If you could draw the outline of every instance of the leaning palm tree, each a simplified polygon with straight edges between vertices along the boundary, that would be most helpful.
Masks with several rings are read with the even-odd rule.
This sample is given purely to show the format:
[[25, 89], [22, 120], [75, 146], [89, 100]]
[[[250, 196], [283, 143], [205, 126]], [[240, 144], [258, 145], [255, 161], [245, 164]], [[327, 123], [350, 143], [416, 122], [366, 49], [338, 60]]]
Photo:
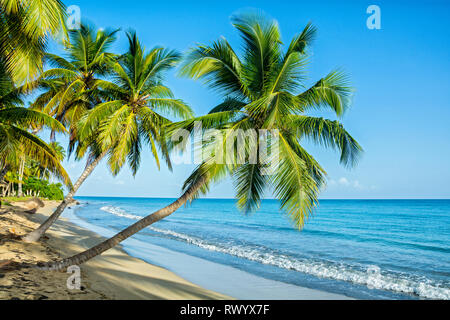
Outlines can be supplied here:
[[84, 116], [78, 124], [80, 139], [86, 139], [92, 136], [96, 131], [96, 140], [104, 152], [109, 149], [109, 157], [108, 164], [113, 174], [117, 174], [127, 160], [134, 175], [137, 171], [140, 163], [140, 152], [143, 140], [147, 142], [156, 161], [158, 167], [161, 167], [157, 149], [159, 148], [163, 157], [170, 169], [171, 167], [168, 151], [162, 131], [163, 127], [172, 122], [165, 116], [185, 119], [192, 118], [193, 114], [190, 108], [181, 100], [175, 99], [171, 90], [163, 84], [165, 73], [176, 65], [182, 57], [177, 52], [158, 47], [154, 48], [147, 53], [138, 40], [136, 33], [130, 31], [127, 35], [129, 42], [129, 50], [112, 65], [113, 75], [113, 81], [99, 81], [98, 85], [101, 89], [104, 96], [109, 97], [108, 101], [98, 105]]
[[31, 81], [35, 79], [42, 70], [42, 60], [47, 42], [49, 36], [55, 36], [65, 29], [64, 22], [66, 14], [64, 4], [58, 0], [0, 0], [0, 59], [3, 60], [8, 71], [16, 83], [30, 84]]
[[138, 40], [135, 33], [129, 33], [129, 51], [111, 65], [113, 81], [97, 80], [95, 86], [101, 89], [101, 96], [108, 97], [108, 101], [101, 103], [91, 110], [86, 112], [75, 128], [77, 136], [77, 141], [84, 141], [77, 144], [76, 153], [77, 157], [82, 158], [89, 149], [95, 149], [96, 154], [101, 154], [90, 161], [85, 171], [68, 194], [63, 202], [47, 220], [40, 227], [24, 237], [25, 241], [37, 241], [60, 215], [79, 187], [86, 177], [97, 165], [103, 156], [109, 155], [108, 164], [112, 172], [115, 176], [127, 161], [134, 175], [140, 166], [140, 153], [143, 143], [148, 143], [159, 168], [158, 146], [170, 169], [170, 163], [162, 132], [162, 127], [171, 121], [159, 113], [184, 119], [192, 117], [192, 110], [180, 100], [174, 99], [171, 90], [162, 84], [164, 74], [180, 60], [180, 55], [174, 51], [169, 51], [162, 48], [156, 48], [147, 53]]
[[[304, 73], [306, 65], [307, 49], [316, 31], [310, 24], [293, 39], [286, 50], [282, 50], [279, 28], [276, 22], [253, 16], [238, 16], [233, 18], [233, 24], [244, 39], [244, 53], [241, 59], [224, 38], [209, 46], [199, 46], [193, 49], [186, 59], [181, 70], [182, 74], [198, 79], [204, 79], [209, 86], [222, 92], [225, 98], [223, 103], [213, 109], [209, 115], [177, 123], [176, 128], [192, 128], [195, 120], [202, 121], [203, 128], [214, 128], [224, 135], [225, 142], [230, 129], [265, 129], [274, 132], [279, 141], [279, 165], [277, 170], [268, 176], [262, 173], [263, 163], [229, 157], [230, 163], [222, 164], [211, 157], [203, 161], [185, 183], [183, 196], [167, 206], [147, 216], [103, 242], [75, 256], [45, 265], [49, 269], [61, 269], [73, 264], [81, 264], [98, 255], [148, 226], [170, 215], [184, 204], [206, 191], [211, 183], [231, 174], [236, 182], [236, 195], [239, 207], [246, 211], [258, 208], [262, 194], [266, 187], [271, 187], [283, 210], [288, 212], [300, 228], [316, 204], [319, 191], [325, 182], [325, 171], [319, 164], [302, 146], [300, 142], [309, 139], [319, 144], [340, 149], [341, 162], [347, 165], [354, 165], [362, 149], [339, 122], [305, 115], [309, 110], [328, 108], [341, 117], [348, 107], [351, 90], [341, 72], [333, 72], [318, 81], [310, 88], [302, 92], [298, 90], [304, 85]], [[257, 142], [245, 146], [262, 152]], [[218, 138], [215, 147], [223, 147]]]
[[66, 48], [68, 59], [56, 55], [47, 53], [44, 58], [53, 68], [45, 71], [36, 81], [36, 86], [44, 92], [37, 97], [31, 108], [35, 110], [40, 110], [56, 118], [69, 128], [70, 135], [69, 148], [70, 154], [77, 146], [83, 150], [82, 155], [78, 151], [75, 159], [80, 160], [87, 152], [88, 156], [85, 169], [51, 216], [35, 230], [26, 235], [22, 239], [27, 242], [36, 242], [58, 218], [69, 204], [73, 201], [73, 197], [84, 182], [108, 152], [100, 152], [95, 143], [85, 137], [81, 140], [76, 129], [76, 124], [87, 111], [104, 101], [100, 95], [99, 84], [110, 71], [110, 67], [116, 56], [108, 50], [116, 39], [115, 35], [119, 30], [101, 30], [95, 31], [93, 27], [83, 23], [78, 30], [69, 31], [70, 42]]

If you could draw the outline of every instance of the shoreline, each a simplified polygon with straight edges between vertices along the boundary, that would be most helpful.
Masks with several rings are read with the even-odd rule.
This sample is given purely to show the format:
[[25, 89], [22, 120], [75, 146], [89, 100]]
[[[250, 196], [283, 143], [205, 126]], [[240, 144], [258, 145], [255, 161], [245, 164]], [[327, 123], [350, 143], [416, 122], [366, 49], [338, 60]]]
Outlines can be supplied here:
[[[123, 249], [127, 254], [140, 259], [150, 264], [162, 267], [201, 287], [233, 297], [239, 300], [341, 300], [355, 299], [347, 296], [318, 289], [310, 288], [269, 279], [248, 272], [231, 266], [214, 262], [178, 251], [174, 251], [165, 247], [136, 239], [130, 238], [121, 243]], [[75, 213], [76, 209], [66, 210], [63, 215], [70, 221], [81, 227], [92, 231], [105, 237], [110, 237], [114, 235], [115, 231], [98, 226], [78, 217]]]
[[[4, 281], [15, 277], [9, 272], [6, 277], [0, 279], [0, 288], [6, 287], [9, 292], [6, 296], [0, 293], [0, 299], [18, 298], [22, 299], [37, 298], [23, 295], [35, 291], [32, 287], [44, 286], [43, 295], [49, 299], [182, 299], [236, 299], [312, 299], [337, 300], [352, 299], [346, 296], [289, 284], [267, 279], [230, 267], [133, 239], [127, 239], [123, 244], [109, 250], [81, 266], [81, 285], [84, 290], [68, 290], [65, 283], [70, 274], [51, 271], [41, 272], [29, 278], [29, 274], [18, 274], [15, 281]], [[53, 251], [53, 256], [38, 257], [46, 261], [70, 256], [101, 242], [104, 236], [111, 236], [112, 230], [94, 226], [76, 217], [72, 210], [68, 208], [47, 233], [46, 239], [32, 246], [42, 247], [33, 251], [42, 250], [45, 246], [45, 252]], [[59, 203], [58, 201], [45, 201], [45, 208], [40, 208], [37, 213], [32, 215], [24, 213], [17, 205], [12, 213], [7, 214], [9, 221], [26, 227], [15, 232], [22, 234], [35, 227], [49, 215]], [[0, 244], [0, 261], [9, 258]], [[4, 235], [2, 228], [5, 214], [0, 214], [0, 232]], [[31, 245], [18, 242], [13, 250], [17, 251], [17, 247], [27, 247]], [[40, 277], [44, 280], [52, 279], [52, 283], [44, 284], [35, 277]], [[217, 274], [221, 274], [221, 279], [217, 279]]]

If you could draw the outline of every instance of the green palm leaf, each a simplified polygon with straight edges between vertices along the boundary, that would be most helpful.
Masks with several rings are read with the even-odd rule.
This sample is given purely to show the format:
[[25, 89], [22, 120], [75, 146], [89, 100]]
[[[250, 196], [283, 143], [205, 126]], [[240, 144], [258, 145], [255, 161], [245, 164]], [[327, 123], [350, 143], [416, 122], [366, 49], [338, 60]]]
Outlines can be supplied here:
[[42, 60], [49, 35], [55, 36], [61, 31], [65, 31], [64, 23], [66, 14], [64, 4], [58, 0], [0, 0], [0, 23], [2, 27], [0, 30], [0, 56], [12, 78], [17, 83], [25, 83], [28, 87], [42, 70]]
[[340, 162], [345, 165], [352, 167], [356, 164], [363, 150], [361, 146], [357, 142], [344, 128], [342, 124], [337, 121], [333, 121], [321, 118], [302, 116], [291, 116], [292, 123], [298, 130], [300, 137], [305, 137], [310, 138], [313, 142], [317, 142], [325, 147], [337, 148], [341, 153]]
[[298, 96], [299, 100], [299, 105], [305, 109], [303, 110], [312, 109], [317, 109], [330, 108], [335, 112], [337, 116], [342, 116], [349, 107], [353, 90], [349, 85], [348, 77], [341, 71], [333, 71], [325, 77], [321, 79], [312, 87]]
[[[182, 64], [181, 74], [196, 79], [201, 79], [214, 89], [219, 89], [224, 95], [224, 102], [213, 108], [207, 115], [169, 125], [166, 130], [169, 134], [178, 129], [194, 130], [195, 121], [201, 121], [203, 129], [217, 129], [224, 138], [203, 142], [206, 147], [219, 152], [232, 143], [232, 155], [226, 154], [227, 164], [217, 164], [210, 158], [203, 161], [185, 182], [184, 190], [205, 179], [205, 184], [197, 194], [207, 192], [211, 183], [230, 175], [235, 179], [237, 206], [245, 212], [257, 210], [266, 187], [270, 186], [274, 195], [280, 202], [282, 210], [288, 213], [300, 229], [316, 207], [319, 193], [326, 181], [326, 172], [300, 143], [306, 138], [322, 146], [340, 150], [341, 163], [349, 167], [355, 165], [363, 149], [339, 122], [306, 116], [305, 112], [314, 109], [330, 109], [341, 117], [349, 107], [353, 90], [343, 72], [333, 71], [304, 92], [297, 92], [305, 86], [305, 76], [308, 63], [308, 48], [315, 37], [316, 28], [309, 24], [292, 40], [284, 54], [282, 50], [282, 44], [278, 23], [259, 14], [244, 14], [232, 17], [232, 22], [243, 40], [243, 57], [239, 58], [226, 40], [222, 39], [209, 46], [201, 45], [192, 49]], [[231, 132], [251, 129], [259, 134], [258, 144], [247, 142], [239, 146], [232, 141], [236, 136]], [[268, 144], [271, 152], [263, 152], [260, 143], [264, 137], [261, 130], [272, 130], [272, 138]], [[256, 150], [258, 155], [268, 154], [254, 162], [236, 155], [239, 149], [248, 153]], [[271, 160], [277, 166], [274, 172], [267, 170]]]

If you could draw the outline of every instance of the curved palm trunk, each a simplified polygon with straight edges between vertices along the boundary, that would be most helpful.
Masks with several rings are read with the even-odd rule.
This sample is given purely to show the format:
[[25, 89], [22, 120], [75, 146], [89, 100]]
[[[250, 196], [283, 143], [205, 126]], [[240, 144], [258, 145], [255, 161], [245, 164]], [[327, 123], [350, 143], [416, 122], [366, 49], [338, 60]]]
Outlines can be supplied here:
[[58, 206], [52, 215], [43, 223], [35, 230], [22, 237], [22, 240], [26, 242], [34, 242], [38, 241], [51, 226], [59, 217], [65, 209], [69, 203], [73, 201], [73, 197], [79, 188], [86, 179], [92, 172], [98, 164], [106, 154], [106, 152], [104, 152], [90, 164], [86, 167], [82, 174], [69, 192]]
[[52, 263], [51, 263], [38, 267], [45, 270], [61, 270], [73, 265], [79, 265], [101, 254], [107, 250], [115, 246], [124, 240], [130, 237], [144, 228], [168, 216], [174, 212], [189, 200], [192, 199], [193, 195], [198, 191], [205, 182], [206, 178], [202, 177], [185, 192], [182, 196], [172, 203], [165, 207], [145, 217], [112, 237], [93, 247], [83, 252], [68, 258]]
[[25, 164], [25, 156], [23, 156], [22, 155], [19, 169], [18, 186], [18, 197], [22, 197], [23, 196], [22, 185], [23, 184], [22, 182], [24, 174]]

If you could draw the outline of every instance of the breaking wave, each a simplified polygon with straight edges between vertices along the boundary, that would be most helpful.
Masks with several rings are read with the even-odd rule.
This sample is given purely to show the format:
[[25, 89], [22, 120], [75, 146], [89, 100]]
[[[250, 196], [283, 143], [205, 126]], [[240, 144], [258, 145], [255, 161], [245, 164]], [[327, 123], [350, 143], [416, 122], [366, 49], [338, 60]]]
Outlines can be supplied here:
[[[310, 259], [303, 259], [283, 254], [267, 247], [252, 245], [241, 245], [221, 243], [212, 243], [201, 238], [169, 230], [157, 228], [149, 226], [148, 229], [173, 239], [185, 242], [207, 250], [223, 253], [263, 264], [270, 265], [307, 274], [318, 277], [364, 285], [372, 289], [388, 290], [394, 292], [412, 294], [423, 298], [434, 299], [450, 299], [450, 289], [443, 284], [430, 279], [415, 277], [409, 275], [384, 271], [376, 266], [369, 266], [363, 267], [320, 261], [314, 261]], [[103, 206], [101, 210], [117, 216], [134, 220], [140, 220], [142, 216], [133, 215], [118, 207], [110, 206]]]

